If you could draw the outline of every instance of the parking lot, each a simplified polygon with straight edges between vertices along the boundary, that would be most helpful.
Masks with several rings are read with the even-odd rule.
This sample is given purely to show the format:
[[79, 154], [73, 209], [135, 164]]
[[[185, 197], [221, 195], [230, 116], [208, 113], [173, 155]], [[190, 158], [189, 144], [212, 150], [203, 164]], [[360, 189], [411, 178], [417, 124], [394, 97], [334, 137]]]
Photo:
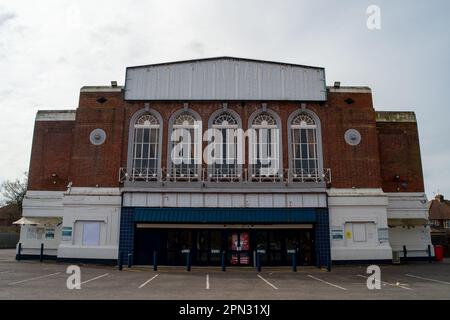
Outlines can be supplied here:
[[450, 260], [443, 263], [411, 263], [399, 266], [389, 265], [381, 265], [381, 290], [368, 290], [366, 283], [367, 279], [366, 266], [335, 266], [331, 273], [313, 267], [299, 268], [296, 274], [288, 268], [264, 268], [259, 274], [254, 268], [228, 268], [225, 273], [218, 268], [192, 268], [191, 273], [182, 268], [159, 267], [156, 272], [150, 267], [135, 267], [118, 271], [116, 267], [89, 265], [81, 265], [81, 290], [69, 290], [65, 284], [69, 276], [66, 271], [69, 264], [52, 262], [26, 261], [18, 262], [14, 260], [14, 250], [0, 250], [0, 299], [103, 299], [198, 300], [227, 299], [236, 300], [259, 299], [267, 300], [324, 299], [450, 299]]

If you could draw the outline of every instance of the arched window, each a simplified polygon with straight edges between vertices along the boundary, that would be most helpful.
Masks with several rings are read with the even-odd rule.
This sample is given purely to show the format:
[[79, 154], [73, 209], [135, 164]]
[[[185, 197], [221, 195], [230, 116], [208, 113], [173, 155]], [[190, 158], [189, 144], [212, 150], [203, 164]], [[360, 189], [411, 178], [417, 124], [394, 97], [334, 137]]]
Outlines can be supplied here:
[[213, 155], [214, 159], [210, 167], [210, 171], [209, 175], [212, 180], [219, 180], [226, 181], [240, 179], [240, 174], [238, 166], [238, 144], [237, 129], [239, 129], [239, 124], [237, 119], [230, 113], [225, 110], [214, 117], [212, 123], [211, 127], [214, 133], [214, 138], [212, 142], [214, 153]]
[[160, 138], [160, 124], [158, 119], [152, 114], [147, 113], [140, 116], [134, 123], [134, 132], [133, 153], [132, 162], [133, 178], [137, 179], [141, 178], [146, 180], [151, 179], [157, 179], [159, 168], [160, 148], [159, 144]]
[[200, 177], [201, 161], [201, 125], [199, 120], [189, 111], [184, 111], [175, 116], [173, 120], [170, 141], [171, 146], [170, 151], [171, 175], [173, 179], [182, 180], [196, 180]]
[[253, 120], [251, 124], [252, 134], [250, 141], [250, 150], [249, 154], [251, 163], [251, 178], [278, 177], [282, 174], [281, 170], [280, 155], [281, 151], [280, 136], [280, 129], [279, 124], [275, 117], [270, 113], [265, 111], [258, 114]]
[[294, 179], [308, 180], [310, 179], [314, 180], [320, 178], [318, 139], [318, 125], [312, 116], [304, 112], [301, 112], [293, 118], [290, 124], [291, 136], [291, 153], [292, 173]]

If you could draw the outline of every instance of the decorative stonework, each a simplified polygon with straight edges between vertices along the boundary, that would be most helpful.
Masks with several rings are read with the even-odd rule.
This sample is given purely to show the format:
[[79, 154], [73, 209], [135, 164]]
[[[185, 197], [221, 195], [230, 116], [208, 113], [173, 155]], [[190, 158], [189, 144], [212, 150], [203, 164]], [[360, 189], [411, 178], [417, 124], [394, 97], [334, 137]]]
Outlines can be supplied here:
[[106, 134], [104, 130], [100, 129], [96, 129], [92, 131], [90, 135], [90, 140], [91, 144], [98, 146], [103, 144], [106, 140]]
[[356, 146], [360, 144], [361, 142], [361, 135], [358, 130], [352, 129], [350, 129], [346, 131], [345, 136], [345, 140], [347, 143], [348, 144], [352, 146]]

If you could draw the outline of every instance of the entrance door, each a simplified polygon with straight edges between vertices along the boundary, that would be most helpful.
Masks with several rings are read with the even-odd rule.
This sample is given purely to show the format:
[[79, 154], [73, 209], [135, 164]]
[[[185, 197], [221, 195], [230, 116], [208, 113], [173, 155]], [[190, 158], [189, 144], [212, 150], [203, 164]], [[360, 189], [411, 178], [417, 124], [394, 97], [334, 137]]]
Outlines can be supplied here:
[[229, 243], [228, 251], [228, 255], [230, 264], [236, 266], [251, 266], [251, 260], [250, 241], [249, 232], [231, 231], [228, 237], [228, 245]]

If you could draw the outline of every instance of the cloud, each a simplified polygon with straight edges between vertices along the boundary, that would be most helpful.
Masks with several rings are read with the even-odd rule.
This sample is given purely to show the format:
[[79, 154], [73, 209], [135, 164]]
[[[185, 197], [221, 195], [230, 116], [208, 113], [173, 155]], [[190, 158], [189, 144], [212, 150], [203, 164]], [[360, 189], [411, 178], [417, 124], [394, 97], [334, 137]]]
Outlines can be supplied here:
[[0, 11], [0, 27], [5, 24], [10, 20], [12, 20], [16, 18], [18, 16], [14, 13], [7, 13], [9, 12], [1, 13]]
[[205, 47], [203, 43], [199, 41], [195, 40], [194, 40], [190, 42], [186, 45], [187, 49], [194, 53], [196, 55], [200, 56], [204, 55], [205, 49]]

